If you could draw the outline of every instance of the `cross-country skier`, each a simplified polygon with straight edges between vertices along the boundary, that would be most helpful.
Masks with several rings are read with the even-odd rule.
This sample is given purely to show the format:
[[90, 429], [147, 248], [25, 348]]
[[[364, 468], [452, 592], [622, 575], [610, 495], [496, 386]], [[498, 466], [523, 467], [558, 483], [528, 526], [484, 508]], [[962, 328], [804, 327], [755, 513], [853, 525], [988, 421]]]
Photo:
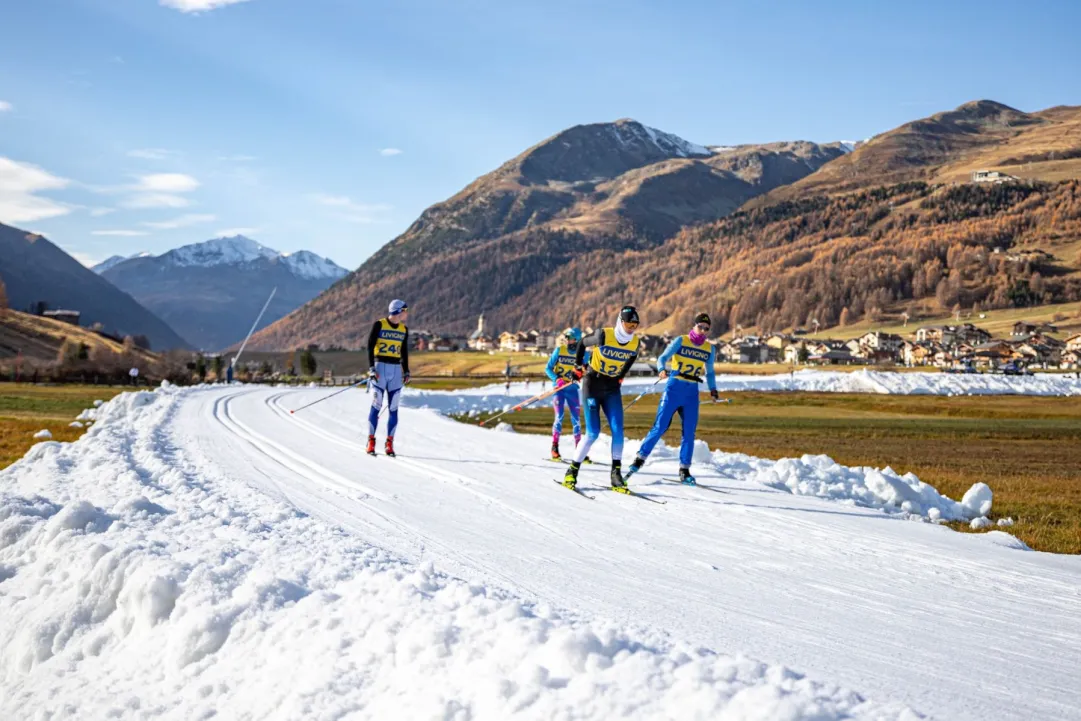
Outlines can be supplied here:
[[368, 341], [369, 383], [373, 396], [369, 417], [369, 434], [367, 446], [367, 453], [375, 456], [376, 432], [384, 395], [386, 393], [389, 412], [385, 454], [394, 457], [393, 439], [398, 422], [398, 410], [402, 388], [410, 379], [408, 357], [408, 331], [405, 325], [408, 314], [408, 306], [404, 301], [396, 299], [389, 304], [388, 316], [375, 322], [370, 332]]
[[[634, 306], [626, 306], [621, 309], [615, 326], [600, 329], [580, 343], [576, 349], [575, 376], [582, 379], [582, 395], [585, 406], [586, 435], [576, 446], [574, 459], [565, 474], [563, 485], [575, 489], [579, 469], [600, 432], [600, 414], [602, 409], [609, 424], [612, 437], [612, 464], [610, 476], [612, 488], [626, 488], [621, 471], [621, 461], [623, 442], [623, 416], [621, 384], [638, 356], [639, 339], [633, 334], [639, 325], [639, 316]], [[592, 348], [588, 366], [584, 365], [586, 347]]]
[[[709, 314], [701, 313], [694, 318], [694, 324], [688, 333], [673, 340], [658, 360], [658, 371], [668, 379], [658, 408], [655, 423], [644, 440], [628, 472], [628, 477], [641, 469], [658, 441], [668, 429], [676, 413], [680, 415], [682, 423], [679, 478], [681, 482], [694, 486], [696, 482], [690, 471], [699, 411], [699, 384], [705, 379], [712, 398], [718, 400], [714, 368], [715, 347], [706, 339], [711, 327]], [[667, 371], [669, 360], [674, 362], [673, 372]]]
[[582, 331], [574, 326], [565, 330], [560, 343], [553, 351], [545, 369], [546, 374], [560, 390], [553, 396], [553, 405], [555, 417], [552, 432], [551, 459], [557, 461], [562, 459], [559, 450], [559, 442], [562, 429], [565, 405], [570, 412], [572, 427], [576, 447], [581, 438], [581, 416], [580, 392], [574, 372], [576, 361], [576, 349], [582, 338]]

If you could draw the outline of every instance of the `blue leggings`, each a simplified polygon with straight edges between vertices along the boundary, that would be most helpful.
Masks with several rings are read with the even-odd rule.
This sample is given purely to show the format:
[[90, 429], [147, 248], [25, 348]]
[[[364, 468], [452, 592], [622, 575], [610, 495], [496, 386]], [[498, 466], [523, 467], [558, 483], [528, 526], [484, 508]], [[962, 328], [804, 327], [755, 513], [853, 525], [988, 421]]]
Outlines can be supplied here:
[[613, 462], [621, 460], [624, 440], [624, 432], [622, 398], [621, 393], [616, 391], [597, 398], [588, 396], [584, 400], [584, 410], [586, 433], [581, 442], [576, 446], [575, 461], [581, 463], [588, 455], [590, 449], [600, 433], [600, 416], [602, 409], [609, 424], [612, 438], [612, 448], [611, 453]]
[[667, 385], [659, 405], [655, 422], [638, 451], [637, 455], [644, 459], [648, 457], [661, 437], [669, 428], [674, 416], [678, 413], [682, 422], [682, 438], [679, 458], [681, 467], [689, 468], [692, 460], [695, 436], [699, 412], [699, 389], [697, 383], [673, 379]]
[[555, 417], [552, 429], [553, 444], [557, 444], [561, 434], [564, 415], [564, 406], [566, 406], [570, 413], [573, 432], [576, 443], [581, 437], [581, 406], [579, 396], [579, 387], [575, 384], [560, 390], [555, 394], [553, 402]]
[[401, 366], [377, 361], [374, 367], [378, 375], [378, 380], [370, 385], [373, 397], [369, 415], [369, 435], [375, 436], [382, 407], [384, 393], [387, 398], [389, 416], [388, 421], [388, 438], [394, 436], [398, 422], [398, 410], [404, 381], [404, 377]]

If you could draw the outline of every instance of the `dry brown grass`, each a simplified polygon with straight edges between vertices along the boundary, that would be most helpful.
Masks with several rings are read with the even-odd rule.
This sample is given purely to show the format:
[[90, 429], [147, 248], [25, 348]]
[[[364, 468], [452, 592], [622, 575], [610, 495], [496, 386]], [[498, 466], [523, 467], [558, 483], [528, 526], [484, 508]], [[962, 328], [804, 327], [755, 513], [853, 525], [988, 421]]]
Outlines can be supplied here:
[[43, 429], [49, 429], [55, 441], [74, 441], [84, 433], [85, 429], [73, 428], [69, 425], [80, 411], [92, 405], [94, 400], [108, 400], [125, 390], [115, 387], [67, 385], [63, 386], [38, 386], [27, 384], [0, 383], [0, 470], [22, 457], [31, 446], [38, 442], [33, 438], [33, 434]]

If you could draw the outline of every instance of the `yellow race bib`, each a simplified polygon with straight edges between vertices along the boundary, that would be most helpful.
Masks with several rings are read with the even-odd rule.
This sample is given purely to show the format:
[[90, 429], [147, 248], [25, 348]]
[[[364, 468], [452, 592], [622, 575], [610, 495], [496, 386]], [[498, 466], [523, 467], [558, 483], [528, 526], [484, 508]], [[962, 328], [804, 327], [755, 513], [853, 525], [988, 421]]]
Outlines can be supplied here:
[[558, 349], [558, 354], [553, 370], [557, 377], [563, 378], [569, 381], [575, 380], [573, 372], [575, 365], [575, 354], [570, 352], [566, 344], [561, 344]]
[[675, 365], [674, 371], [678, 379], [698, 383], [706, 376], [707, 366], [711, 353], [711, 344], [706, 340], [700, 345], [693, 343], [688, 335], [683, 335], [681, 341], [681, 345], [672, 360]]
[[396, 328], [385, 318], [380, 320], [380, 328], [377, 339], [374, 355], [378, 358], [401, 360], [402, 346], [406, 338], [406, 327], [402, 323]]
[[616, 339], [614, 328], [604, 328], [604, 343], [591, 349], [589, 367], [599, 374], [611, 377], [618, 377], [626, 365], [633, 362], [639, 345], [639, 339], [636, 335], [626, 344], [620, 344]]

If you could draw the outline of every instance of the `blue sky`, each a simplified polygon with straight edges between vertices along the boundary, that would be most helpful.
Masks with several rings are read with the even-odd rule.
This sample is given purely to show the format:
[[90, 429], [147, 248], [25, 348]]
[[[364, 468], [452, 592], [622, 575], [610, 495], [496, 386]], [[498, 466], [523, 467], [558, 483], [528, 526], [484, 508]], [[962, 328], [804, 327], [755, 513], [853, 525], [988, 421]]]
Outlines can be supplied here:
[[634, 0], [35, 0], [2, 3], [0, 22], [0, 221], [42, 232], [86, 263], [145, 250], [156, 252], [238, 230], [278, 250], [311, 249], [351, 269], [408, 226], [420, 212], [542, 139], [570, 125], [630, 117], [705, 145], [797, 139], [858, 139], [970, 100], [988, 97], [1027, 111], [1081, 102], [1081, 2], [1033, 2], [649, 2]]

